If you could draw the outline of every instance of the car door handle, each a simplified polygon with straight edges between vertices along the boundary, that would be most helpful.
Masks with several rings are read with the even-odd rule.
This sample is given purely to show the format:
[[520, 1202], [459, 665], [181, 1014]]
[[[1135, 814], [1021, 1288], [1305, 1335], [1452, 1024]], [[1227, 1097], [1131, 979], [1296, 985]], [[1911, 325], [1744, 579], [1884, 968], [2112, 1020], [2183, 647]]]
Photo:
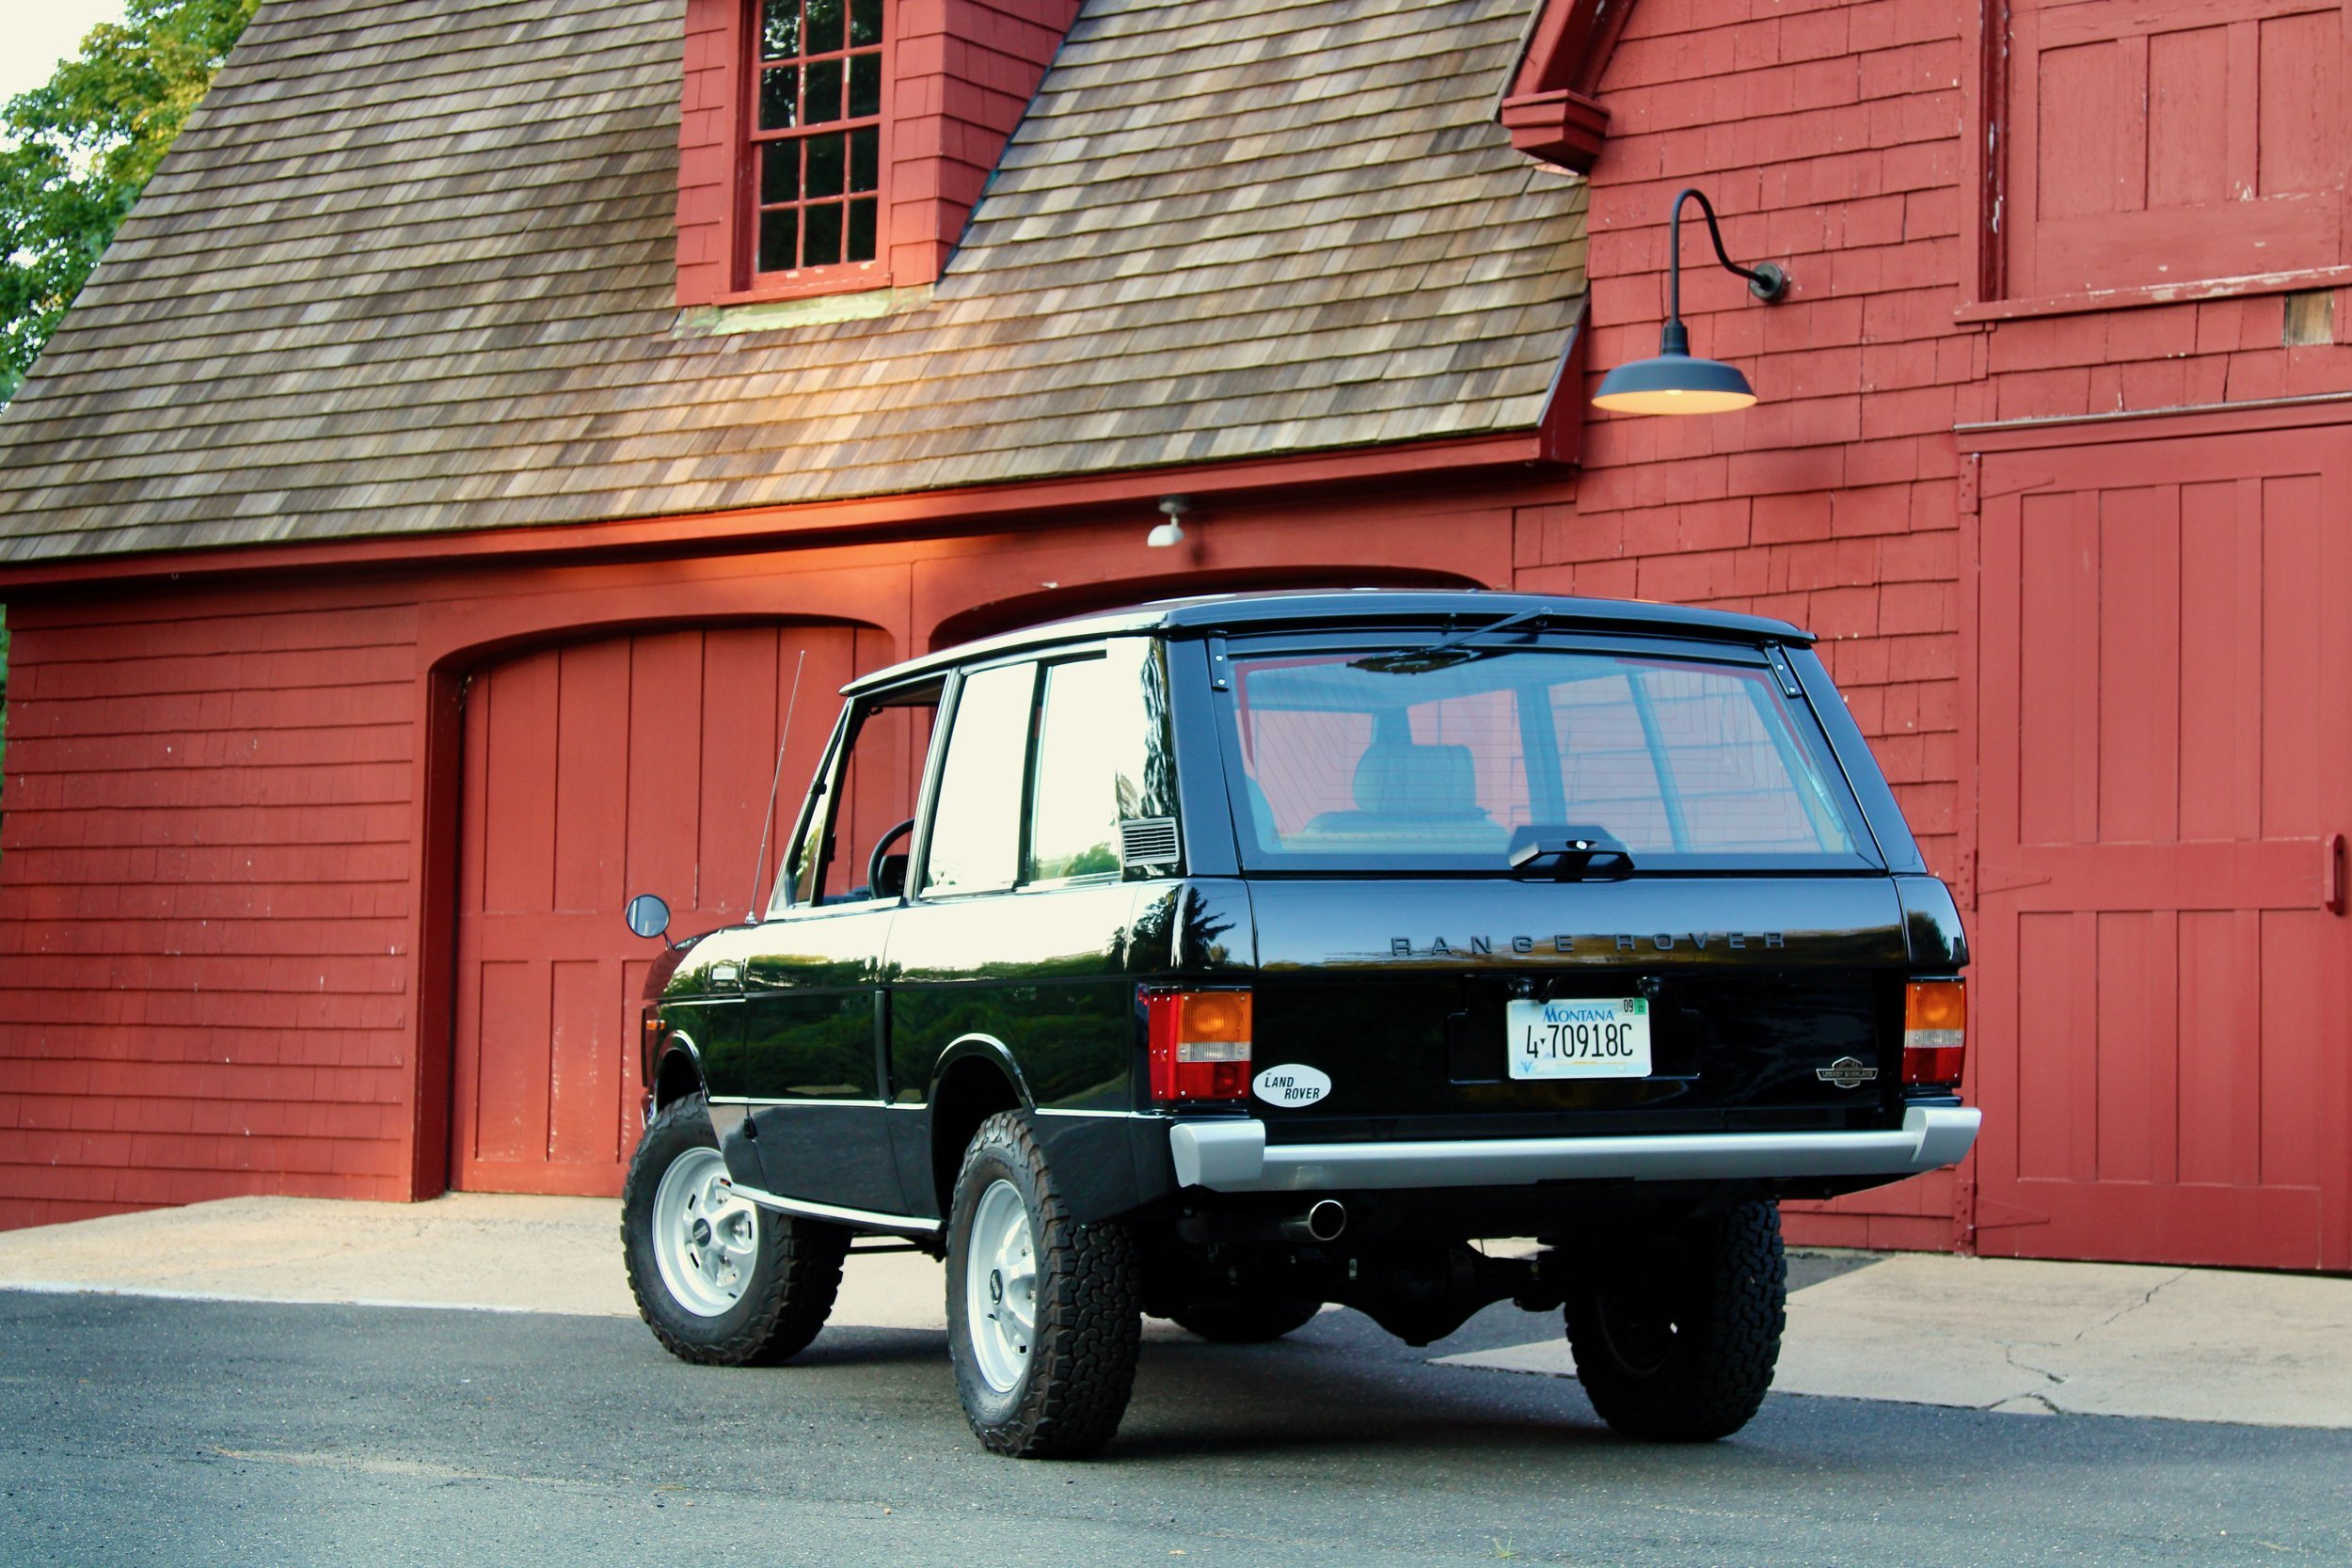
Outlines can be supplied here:
[[714, 986], [740, 987], [742, 974], [740, 963], [733, 960], [723, 960], [713, 964], [709, 973], [710, 983]]

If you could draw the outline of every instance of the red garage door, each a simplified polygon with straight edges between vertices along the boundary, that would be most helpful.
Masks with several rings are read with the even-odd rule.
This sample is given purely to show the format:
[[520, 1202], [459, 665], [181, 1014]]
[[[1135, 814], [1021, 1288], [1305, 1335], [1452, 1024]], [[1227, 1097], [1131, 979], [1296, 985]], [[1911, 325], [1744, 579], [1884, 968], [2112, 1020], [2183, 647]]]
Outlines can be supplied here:
[[1984, 458], [1980, 594], [1980, 808], [1974, 994], [1978, 1094], [1988, 1115], [1977, 1164], [1979, 1247], [1987, 1253], [2301, 1268], [2352, 1266], [2352, 1162], [2343, 1132], [2352, 1106], [2346, 1013], [2352, 923], [2331, 910], [2343, 876], [2338, 838], [2352, 819], [2352, 436], [2340, 428], [2000, 453]]
[[764, 626], [646, 634], [545, 648], [477, 671], [466, 695], [451, 1184], [464, 1190], [616, 1196], [637, 1129], [636, 1022], [640, 989], [656, 948], [628, 934], [619, 914], [628, 894], [656, 891], [673, 905], [675, 933], [694, 933], [743, 916], [783, 715], [802, 652], [807, 653], [786, 767], [783, 836], [836, 714], [838, 686], [885, 657], [880, 635], [836, 627]]

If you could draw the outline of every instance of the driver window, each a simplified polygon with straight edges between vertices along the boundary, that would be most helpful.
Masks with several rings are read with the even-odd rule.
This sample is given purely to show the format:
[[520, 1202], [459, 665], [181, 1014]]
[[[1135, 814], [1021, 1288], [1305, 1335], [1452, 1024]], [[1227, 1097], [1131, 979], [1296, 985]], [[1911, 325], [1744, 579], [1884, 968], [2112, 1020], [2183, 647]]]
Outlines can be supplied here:
[[[942, 689], [935, 683], [863, 701], [852, 715], [846, 741], [793, 856], [795, 907], [869, 902], [874, 895], [867, 880], [875, 847], [912, 818]], [[893, 871], [901, 878], [911, 834], [900, 834], [885, 847], [883, 897], [900, 891], [887, 884]]]

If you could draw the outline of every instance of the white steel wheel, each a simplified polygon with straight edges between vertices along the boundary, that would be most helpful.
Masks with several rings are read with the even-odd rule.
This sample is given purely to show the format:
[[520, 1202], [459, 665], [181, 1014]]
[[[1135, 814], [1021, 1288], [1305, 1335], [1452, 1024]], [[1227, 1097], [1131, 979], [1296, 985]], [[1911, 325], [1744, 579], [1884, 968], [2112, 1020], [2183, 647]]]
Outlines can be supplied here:
[[984, 1380], [998, 1394], [1009, 1393], [1019, 1386], [1027, 1369], [1036, 1337], [1038, 1283], [1036, 1243], [1025, 1197], [1012, 1182], [999, 1179], [984, 1192], [972, 1218], [965, 1270], [966, 1318], [974, 1358]]
[[730, 1366], [780, 1363], [805, 1348], [821, 1329], [834, 1305], [850, 1234], [841, 1227], [747, 1210], [728, 1181], [705, 1098], [698, 1092], [674, 1101], [651, 1118], [632, 1155], [622, 1195], [620, 1236], [628, 1283], [642, 1317], [665, 1349], [691, 1364]]
[[967, 1147], [948, 1207], [946, 1300], [949, 1358], [960, 1402], [976, 1435], [993, 1451], [1022, 1457], [1076, 1457], [1099, 1451], [1111, 1439], [1130, 1397], [1140, 1341], [1141, 1254], [1132, 1231], [1114, 1219], [1084, 1224], [1073, 1218], [1026, 1112], [1004, 1112], [985, 1119]]
[[693, 1148], [684, 1150], [665, 1169], [656, 1191], [651, 1228], [655, 1261], [665, 1288], [680, 1307], [698, 1317], [715, 1318], [734, 1308], [749, 1284], [758, 1257], [760, 1220], [755, 1207], [735, 1196], [724, 1163], [717, 1148]]

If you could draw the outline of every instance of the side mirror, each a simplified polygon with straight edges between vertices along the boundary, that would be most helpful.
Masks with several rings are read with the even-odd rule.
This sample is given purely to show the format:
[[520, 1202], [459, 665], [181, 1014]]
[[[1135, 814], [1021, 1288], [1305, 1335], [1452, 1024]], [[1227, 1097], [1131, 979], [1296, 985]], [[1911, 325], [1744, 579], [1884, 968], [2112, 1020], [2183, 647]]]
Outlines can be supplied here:
[[873, 897], [877, 899], [896, 898], [904, 895], [910, 856], [904, 853], [893, 853], [881, 856], [870, 889]]
[[625, 908], [625, 920], [631, 932], [640, 938], [652, 939], [662, 937], [670, 924], [671, 912], [665, 901], [658, 895], [645, 894], [630, 898]]

